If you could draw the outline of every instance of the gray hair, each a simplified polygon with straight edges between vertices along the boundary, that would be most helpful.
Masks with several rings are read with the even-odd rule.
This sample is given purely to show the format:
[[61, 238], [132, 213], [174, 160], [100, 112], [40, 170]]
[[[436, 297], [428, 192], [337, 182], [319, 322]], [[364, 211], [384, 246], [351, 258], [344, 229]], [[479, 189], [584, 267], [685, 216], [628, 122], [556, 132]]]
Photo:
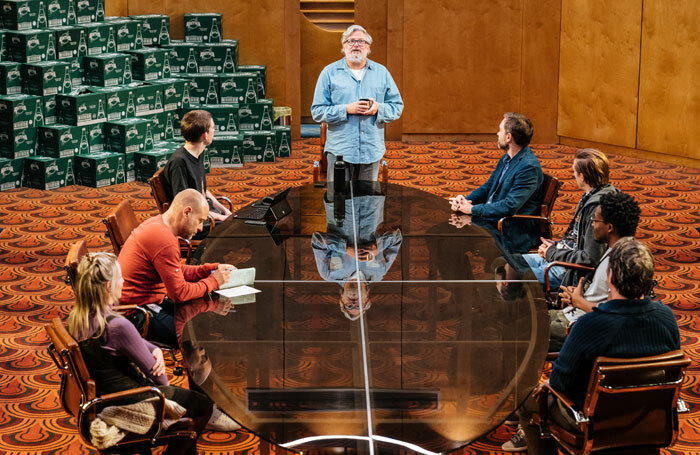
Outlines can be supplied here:
[[649, 294], [653, 287], [654, 265], [652, 254], [646, 246], [632, 237], [624, 237], [616, 242], [612, 248], [609, 257], [609, 272], [611, 276], [611, 282], [621, 295], [629, 299], [638, 299]]
[[360, 31], [364, 33], [370, 46], [372, 43], [372, 38], [365, 28], [359, 25], [354, 24], [349, 26], [346, 30], [342, 35], [341, 40], [341, 45], [345, 44], [346, 40], [348, 39], [350, 35], [356, 31]]

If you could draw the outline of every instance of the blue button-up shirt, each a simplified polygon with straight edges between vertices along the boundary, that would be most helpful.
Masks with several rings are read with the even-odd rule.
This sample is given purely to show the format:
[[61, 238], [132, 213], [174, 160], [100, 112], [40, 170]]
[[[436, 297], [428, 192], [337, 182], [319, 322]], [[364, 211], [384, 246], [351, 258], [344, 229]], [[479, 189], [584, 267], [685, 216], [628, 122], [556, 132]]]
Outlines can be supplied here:
[[[311, 109], [312, 116], [315, 122], [326, 122], [328, 127], [325, 151], [342, 156], [344, 161], [356, 164], [369, 164], [380, 160], [385, 153], [384, 134], [384, 124], [400, 118], [403, 108], [403, 103], [397, 87], [388, 70], [382, 65], [368, 59], [362, 80], [358, 81], [348, 66], [346, 60], [343, 58], [323, 68], [318, 80]], [[346, 105], [363, 98], [373, 98], [378, 104], [377, 114], [372, 116], [358, 115], [347, 115]]]

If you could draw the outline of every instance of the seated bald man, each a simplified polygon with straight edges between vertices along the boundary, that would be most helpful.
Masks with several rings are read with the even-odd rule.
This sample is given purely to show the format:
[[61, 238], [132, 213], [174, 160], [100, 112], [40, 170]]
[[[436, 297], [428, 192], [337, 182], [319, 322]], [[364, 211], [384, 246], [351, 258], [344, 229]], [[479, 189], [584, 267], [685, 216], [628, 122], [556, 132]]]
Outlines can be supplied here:
[[[143, 307], [150, 315], [150, 322], [146, 339], [177, 347], [178, 343], [174, 324], [174, 306], [201, 297], [214, 290], [227, 281], [233, 266], [226, 264], [211, 263], [195, 266], [182, 264], [180, 260], [180, 249], [178, 237], [189, 238], [202, 230], [203, 222], [207, 219], [209, 208], [207, 201], [201, 193], [192, 189], [186, 189], [176, 195], [168, 210], [164, 213], [146, 220], [131, 233], [118, 257], [124, 281], [120, 305], [136, 304]], [[141, 331], [146, 317], [139, 311], [132, 311], [125, 316]]]

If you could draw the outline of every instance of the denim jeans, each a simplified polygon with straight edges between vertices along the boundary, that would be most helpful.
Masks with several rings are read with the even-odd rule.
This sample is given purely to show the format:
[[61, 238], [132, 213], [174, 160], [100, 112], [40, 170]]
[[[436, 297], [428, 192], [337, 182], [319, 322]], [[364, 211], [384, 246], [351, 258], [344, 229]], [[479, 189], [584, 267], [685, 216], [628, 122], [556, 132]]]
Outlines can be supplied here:
[[[540, 284], [544, 284], [544, 269], [550, 264], [538, 254], [525, 254], [523, 257], [533, 272]], [[550, 267], [549, 274], [550, 287], [553, 291], [559, 288], [566, 270], [565, 268], [559, 266]]]
[[[346, 163], [346, 180], [378, 181], [378, 176], [379, 166], [381, 159], [373, 163], [363, 164], [358, 164]], [[334, 165], [336, 161], [336, 157], [334, 154], [326, 152], [326, 156], [328, 164], [327, 171], [327, 181], [330, 182], [334, 180]]]

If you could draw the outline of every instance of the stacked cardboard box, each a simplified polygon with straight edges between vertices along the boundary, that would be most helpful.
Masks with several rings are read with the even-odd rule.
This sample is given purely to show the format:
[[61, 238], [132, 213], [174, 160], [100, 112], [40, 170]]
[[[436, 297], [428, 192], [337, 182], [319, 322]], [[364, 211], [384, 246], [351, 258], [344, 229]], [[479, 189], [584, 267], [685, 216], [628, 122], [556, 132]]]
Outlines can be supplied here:
[[272, 101], [265, 98], [265, 66], [239, 66], [239, 41], [223, 39], [222, 15], [218, 13], [191, 13], [184, 16], [184, 40], [176, 41], [170, 39], [170, 17], [160, 14], [123, 17], [105, 17], [104, 0], [0, 0], [0, 132], [0, 190], [12, 189], [23, 184], [36, 188], [51, 189], [75, 183], [97, 187], [139, 179], [146, 181], [182, 143], [179, 119], [191, 109], [207, 109], [213, 116], [217, 129], [214, 142], [203, 156], [206, 172], [211, 166], [240, 167], [246, 161], [271, 161], [290, 154], [289, 128], [272, 128]]

